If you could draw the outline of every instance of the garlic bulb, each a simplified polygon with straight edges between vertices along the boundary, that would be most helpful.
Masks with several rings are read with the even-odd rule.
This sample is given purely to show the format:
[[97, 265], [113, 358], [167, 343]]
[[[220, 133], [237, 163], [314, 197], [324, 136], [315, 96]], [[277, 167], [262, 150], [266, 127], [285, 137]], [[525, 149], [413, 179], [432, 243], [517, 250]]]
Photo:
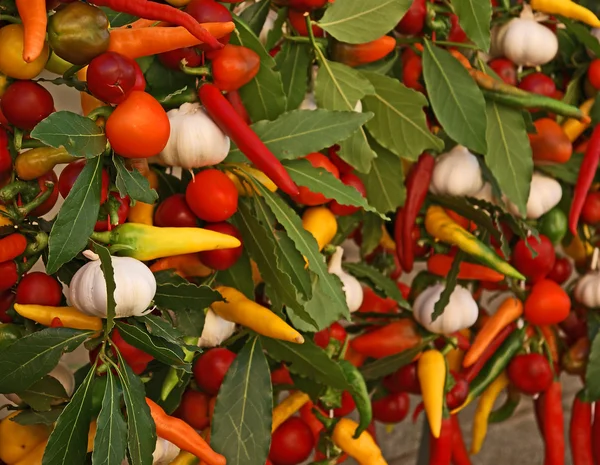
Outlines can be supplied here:
[[502, 52], [503, 55], [519, 66], [526, 66], [535, 67], [543, 65], [551, 61], [556, 55], [558, 51], [558, 40], [555, 34], [548, 28], [540, 24], [532, 17], [526, 15], [519, 18], [513, 19], [502, 28], [498, 35], [498, 47]]
[[350, 312], [356, 312], [360, 307], [364, 298], [362, 286], [356, 278], [343, 271], [342, 266], [343, 248], [338, 246], [335, 252], [331, 257], [329, 262], [328, 269], [329, 273], [334, 274], [339, 277], [342, 282], [344, 291], [346, 296], [346, 301]]
[[[154, 451], [152, 456], [153, 458], [152, 465], [167, 465], [172, 463], [176, 458], [180, 452], [180, 449], [172, 443], [162, 438], [158, 437], [156, 443]], [[125, 458], [120, 465], [129, 465], [129, 461]]]
[[[150, 311], [149, 306], [156, 292], [156, 281], [154, 275], [146, 265], [140, 261], [129, 257], [118, 257], [112, 256], [111, 259], [114, 271], [114, 278], [116, 286], [114, 296], [116, 303], [116, 318], [144, 315]], [[79, 269], [73, 277], [69, 287], [69, 302], [84, 314], [105, 318], [107, 309], [107, 297], [106, 282], [100, 264], [99, 257], [91, 251], [85, 251], [84, 255], [92, 260]]]
[[[562, 197], [562, 188], [559, 182], [553, 178], [534, 172], [532, 178], [529, 195], [526, 207], [526, 219], [538, 219], [557, 205], [560, 201]], [[520, 215], [517, 206], [511, 202], [507, 202], [507, 206], [510, 212], [515, 215]]]
[[416, 320], [429, 331], [438, 334], [450, 334], [457, 331], [468, 328], [476, 322], [479, 312], [477, 304], [470, 291], [459, 285], [456, 286], [450, 297], [449, 301], [442, 314], [437, 317], [435, 321], [432, 320], [436, 302], [438, 301], [445, 287], [445, 284], [436, 284], [425, 289], [416, 299], [413, 305], [413, 315]]
[[483, 185], [482, 174], [478, 159], [464, 146], [457, 145], [450, 151], [438, 157], [434, 168], [430, 187], [430, 191], [435, 194], [442, 195], [447, 195], [459, 197], [472, 196], [478, 193], [482, 189]]
[[209, 309], [206, 314], [205, 321], [201, 337], [198, 342], [198, 346], [210, 348], [218, 346], [232, 335], [235, 331], [235, 323], [226, 320], [222, 318]]

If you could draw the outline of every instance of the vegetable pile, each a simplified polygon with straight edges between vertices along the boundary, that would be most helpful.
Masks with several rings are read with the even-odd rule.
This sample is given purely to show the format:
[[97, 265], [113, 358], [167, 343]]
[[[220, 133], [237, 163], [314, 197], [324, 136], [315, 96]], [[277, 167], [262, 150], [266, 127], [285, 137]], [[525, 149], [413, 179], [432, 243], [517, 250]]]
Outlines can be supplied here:
[[[384, 465], [389, 459], [378, 446], [375, 425], [404, 422], [414, 402], [413, 422], [423, 413], [428, 426], [430, 465], [470, 464], [498, 423], [510, 419], [521, 402], [532, 401], [545, 445], [545, 464], [564, 464], [568, 440], [574, 465], [600, 463], [600, 314], [600, 177], [600, 22], [597, 2], [561, 0], [368, 0], [166, 0], [0, 0], [0, 465], [88, 464], [329, 465], [352, 459], [362, 465]], [[561, 373], [583, 381], [570, 412], [563, 412]], [[79, 97], [81, 112], [56, 110], [56, 85]], [[476, 405], [471, 441], [464, 441], [458, 415], [467, 405]]]

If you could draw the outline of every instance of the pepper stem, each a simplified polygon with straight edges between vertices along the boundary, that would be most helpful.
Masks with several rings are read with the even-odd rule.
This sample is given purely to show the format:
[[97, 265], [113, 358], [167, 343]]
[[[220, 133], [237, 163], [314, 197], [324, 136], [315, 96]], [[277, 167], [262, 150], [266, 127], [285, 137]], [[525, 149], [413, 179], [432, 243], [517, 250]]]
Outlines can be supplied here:
[[190, 75], [199, 76], [211, 76], [212, 74], [210, 69], [208, 66], [194, 67], [188, 67], [183, 61], [180, 65], [180, 70], [186, 74]]
[[40, 231], [36, 234], [34, 242], [29, 243], [26, 248], [25, 253], [24, 251], [25, 256], [31, 256], [39, 253], [43, 250], [48, 246], [48, 236], [44, 231]]
[[85, 67], [87, 65], [73, 65], [62, 75], [63, 79], [68, 79], [72, 77], [79, 71]]
[[90, 239], [101, 243], [106, 244], [110, 243], [112, 238], [112, 233], [111, 231], [107, 231], [101, 232], [95, 231], [90, 235]]
[[52, 194], [55, 187], [54, 183], [48, 181], [44, 183], [48, 189], [40, 195], [36, 197], [32, 201], [21, 207], [18, 207], [17, 210], [21, 217], [25, 217], [38, 207], [44, 203]]
[[114, 110], [115, 109], [111, 106], [106, 105], [108, 106], [105, 106], [99, 107], [91, 111], [91, 112], [86, 116], [93, 121], [95, 121], [100, 117], [104, 117], [106, 120], [111, 115]]
[[10, 15], [0, 15], [0, 21], [4, 21], [15, 24], [21, 24], [22, 22], [20, 18]]
[[37, 184], [33, 189], [31, 184], [23, 181], [15, 181], [0, 189], [0, 201], [5, 202], [5, 203], [13, 199], [20, 194], [27, 194], [34, 195], [39, 191]]

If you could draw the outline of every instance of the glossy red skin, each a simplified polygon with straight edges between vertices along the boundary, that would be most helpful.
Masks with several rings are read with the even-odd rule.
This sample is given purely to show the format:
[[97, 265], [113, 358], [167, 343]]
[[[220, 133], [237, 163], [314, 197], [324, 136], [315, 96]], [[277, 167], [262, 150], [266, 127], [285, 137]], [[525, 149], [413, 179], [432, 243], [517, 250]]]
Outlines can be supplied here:
[[246, 47], [227, 44], [225, 47], [217, 52], [213, 52], [211, 57], [212, 63], [212, 77], [214, 85], [223, 91], [234, 91], [239, 89], [253, 79], [259, 71], [260, 65], [260, 56], [252, 50]]
[[[68, 164], [61, 173], [58, 182], [58, 190], [63, 198], [66, 198], [70, 192], [77, 178], [85, 166], [87, 160], [83, 159], [81, 160], [77, 160]], [[102, 173], [102, 178], [100, 200], [101, 204], [105, 202], [108, 198], [109, 176], [107, 171], [103, 168]]]
[[388, 424], [398, 423], [402, 421], [408, 413], [410, 405], [410, 400], [408, 394], [404, 392], [388, 394], [387, 396], [372, 402], [373, 418], [380, 422]]
[[202, 54], [194, 47], [186, 47], [159, 54], [158, 57], [161, 63], [166, 67], [175, 70], [180, 70], [180, 66], [183, 60], [185, 60], [188, 67], [199, 67], [202, 63]]
[[415, 361], [401, 368], [394, 373], [384, 378], [384, 387], [391, 392], [406, 392], [414, 394], [421, 394], [421, 389], [417, 374], [417, 365]]
[[425, 89], [423, 85], [420, 81], [422, 74], [422, 60], [420, 56], [415, 55], [410, 57], [403, 63], [402, 76], [402, 83], [406, 86], [422, 93], [425, 93]]
[[419, 34], [423, 29], [427, 12], [426, 5], [426, 0], [413, 0], [412, 5], [395, 28], [396, 31], [402, 34], [411, 35]]
[[16, 303], [23, 304], [50, 306], [59, 306], [62, 299], [62, 285], [53, 277], [42, 272], [31, 272], [24, 276], [19, 283], [16, 290]]
[[272, 435], [271, 446], [269, 454], [269, 460], [275, 465], [297, 465], [303, 462], [309, 457], [315, 446], [315, 441], [311, 430], [307, 424], [299, 417], [291, 417], [279, 426]]
[[176, 416], [184, 421], [197, 430], [202, 430], [208, 426], [210, 421], [209, 416], [209, 404], [210, 398], [207, 394], [189, 389], [183, 394], [179, 407], [176, 412]]
[[6, 119], [13, 125], [21, 129], [27, 130], [31, 130], [41, 121], [54, 112], [54, 101], [52, 96], [49, 91], [36, 82], [30, 81], [17, 81], [8, 86], [0, 102], [0, 107]]
[[498, 58], [491, 60], [488, 64], [493, 71], [506, 83], [510, 85], [517, 86], [517, 70], [516, 66], [513, 62], [508, 59], [504, 58]]
[[554, 265], [547, 278], [559, 284], [563, 284], [568, 280], [571, 275], [573, 271], [573, 267], [569, 259], [565, 257], [557, 257]]
[[335, 145], [328, 148], [328, 154], [331, 162], [338, 168], [340, 175], [350, 173], [355, 169], [349, 164], [339, 157], [338, 153], [340, 149], [340, 145]]
[[[341, 175], [340, 179], [345, 185], [353, 187], [360, 193], [362, 197], [366, 198], [366, 189], [361, 179], [356, 175], [352, 173], [349, 173]], [[339, 216], [343, 216], [350, 215], [358, 211], [361, 208], [354, 206], [349, 206], [340, 204], [334, 199], [329, 205], [330, 210], [335, 214]]]
[[328, 346], [329, 343], [332, 338], [340, 342], [340, 343], [344, 343], [347, 337], [347, 333], [345, 329], [342, 325], [335, 321], [331, 326], [322, 330], [314, 334], [314, 340], [315, 344], [324, 349]]
[[0, 179], [6, 175], [10, 175], [12, 168], [12, 158], [9, 151], [8, 146], [8, 136], [5, 130], [0, 126]]
[[[291, 9], [288, 12], [288, 19], [290, 23], [299, 35], [306, 37], [308, 36], [308, 30], [303, 12]], [[318, 25], [314, 24], [312, 26], [313, 35], [316, 37], [324, 37], [324, 31]]]
[[[213, 0], [193, 0], [186, 6], [185, 11], [200, 23], [215, 22], [227, 22], [232, 21], [232, 16], [229, 10], [223, 5]], [[224, 45], [230, 42], [230, 33], [217, 40]], [[197, 47], [198, 49], [207, 51], [211, 48], [204, 44]]]
[[581, 214], [581, 218], [584, 223], [591, 225], [596, 225], [600, 224], [600, 192], [589, 192], [586, 197]]
[[132, 90], [130, 91], [145, 91], [146, 87], [146, 81], [142, 70], [138, 63], [134, 60], [132, 60], [136, 71], [136, 78], [134, 86]]
[[292, 9], [302, 12], [313, 11], [311, 10], [319, 9], [323, 7], [327, 4], [328, 0], [276, 0], [276, 3], [283, 6], [288, 6]]
[[[114, 327], [110, 337], [116, 347], [124, 360], [130, 367], [135, 374], [139, 375], [143, 373], [147, 367], [147, 366], [154, 358], [150, 355], [126, 342], [122, 337], [118, 329]], [[100, 348], [100, 346], [89, 352], [90, 362], [94, 363], [98, 355]], [[99, 362], [98, 367], [104, 363]]]
[[[130, 209], [130, 200], [129, 196], [121, 197], [119, 193], [115, 192], [111, 192], [111, 195], [119, 201], [119, 207], [117, 211], [118, 219], [119, 220], [118, 224], [122, 224], [126, 222]], [[109, 230], [109, 217], [99, 220], [95, 223], [94, 231], [101, 232]], [[118, 225], [111, 224], [111, 229]]]
[[469, 391], [469, 382], [459, 373], [451, 372], [451, 374], [455, 380], [455, 384], [451, 390], [446, 394], [446, 403], [447, 407], [451, 410], [457, 408], [462, 405], [465, 401], [468, 395]]
[[161, 227], [197, 227], [197, 218], [187, 204], [185, 199], [185, 195], [179, 193], [170, 196], [163, 200], [157, 207], [154, 217], [154, 225]]
[[554, 266], [556, 256], [554, 247], [551, 241], [545, 236], [539, 234], [540, 242], [538, 243], [537, 239], [532, 236], [527, 238], [527, 242], [538, 254], [534, 259], [524, 240], [520, 238], [513, 251], [512, 262], [516, 269], [528, 278], [528, 280], [534, 283], [544, 278], [550, 273]]
[[48, 188], [45, 183], [49, 181], [54, 183], [53, 189], [48, 199], [30, 213], [30, 216], [36, 217], [40, 217], [44, 215], [49, 212], [53, 208], [57, 201], [59, 193], [58, 184], [58, 178], [53, 170], [37, 178], [37, 179], [40, 190], [38, 196], [41, 195], [48, 190]]
[[90, 93], [95, 97], [104, 102], [115, 104], [121, 103], [134, 88], [136, 81], [136, 69], [134, 61], [116, 52], [106, 52], [92, 59], [88, 67], [87, 74], [87, 82]]
[[281, 365], [280, 367], [276, 369], [271, 372], [271, 380], [273, 385], [294, 385], [293, 380], [288, 369], [285, 365]]
[[569, 346], [573, 344], [582, 337], [587, 336], [587, 321], [586, 317], [587, 309], [580, 307], [576, 307], [570, 311], [566, 319], [559, 323], [560, 328], [565, 334], [567, 338], [567, 343]]
[[15, 294], [10, 290], [0, 291], [0, 323], [11, 323], [12, 319], [6, 312], [10, 309], [12, 305], [15, 300]]
[[452, 42], [461, 43], [467, 42], [468, 38], [466, 34], [459, 24], [458, 16], [452, 13], [450, 16], [451, 25], [451, 29], [448, 35], [448, 41]]
[[230, 366], [236, 358], [236, 354], [225, 348], [213, 348], [203, 354], [198, 358], [193, 367], [194, 378], [198, 385], [206, 392], [211, 395], [216, 395]]
[[547, 359], [539, 353], [517, 354], [509, 364], [507, 370], [507, 374], [512, 384], [521, 392], [528, 395], [536, 395], [548, 389], [552, 383], [553, 379], [553, 374], [551, 366]]
[[196, 174], [194, 179], [188, 185], [186, 191], [186, 202], [195, 215], [202, 220], [215, 223], [225, 221], [231, 217], [237, 210], [238, 202], [238, 192], [233, 182], [222, 172], [215, 169], [207, 169]]
[[553, 80], [542, 73], [533, 73], [524, 77], [520, 82], [518, 86], [521, 89], [534, 93], [550, 97], [554, 97], [557, 89]]
[[212, 269], [221, 271], [229, 268], [237, 262], [243, 253], [243, 239], [238, 229], [230, 223], [225, 222], [208, 224], [202, 228], [233, 236], [239, 239], [242, 245], [236, 248], [205, 251], [199, 253], [200, 260], [207, 266]]
[[[341, 406], [337, 408], [332, 409], [334, 417], [339, 418], [343, 417], [351, 413], [356, 407], [354, 400], [351, 395], [348, 391], [343, 391], [341, 397]], [[321, 404], [320, 407], [328, 412], [329, 410]]]
[[571, 307], [571, 301], [566, 291], [553, 281], [546, 279], [538, 281], [532, 288], [530, 294], [526, 299], [524, 307], [524, 318], [530, 323], [537, 325], [550, 325], [559, 323], [565, 320], [569, 315]]
[[359, 309], [359, 312], [378, 313], [394, 313], [397, 308], [397, 304], [392, 298], [383, 298], [378, 295], [369, 287], [363, 285], [363, 301]]
[[[315, 206], [327, 203], [331, 199], [327, 199], [322, 193], [314, 193], [304, 186], [299, 186], [299, 195], [294, 197], [295, 201], [301, 204], [309, 206]], [[313, 167], [325, 169], [339, 179], [340, 175], [338, 169], [325, 155], [315, 152], [303, 157], [310, 162]]]
[[600, 59], [594, 59], [590, 64], [587, 75], [590, 83], [596, 90], [600, 90]]

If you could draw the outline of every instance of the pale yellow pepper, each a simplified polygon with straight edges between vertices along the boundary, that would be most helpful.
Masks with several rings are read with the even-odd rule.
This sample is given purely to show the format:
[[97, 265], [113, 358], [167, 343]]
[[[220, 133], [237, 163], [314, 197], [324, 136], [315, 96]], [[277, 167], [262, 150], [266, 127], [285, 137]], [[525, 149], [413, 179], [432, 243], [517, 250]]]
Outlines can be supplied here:
[[480, 397], [476, 410], [473, 423], [473, 434], [470, 454], [477, 454], [481, 449], [487, 433], [488, 425], [488, 420], [493, 408], [495, 402], [501, 392], [508, 386], [509, 382], [506, 372], [503, 372], [497, 379], [493, 381]]
[[296, 391], [290, 395], [280, 403], [273, 409], [272, 420], [272, 432], [274, 432], [278, 427], [302, 408], [310, 399], [308, 395], [300, 391]]
[[331, 242], [337, 232], [337, 222], [333, 213], [327, 207], [314, 207], [306, 210], [302, 217], [302, 221], [303, 227], [315, 237], [320, 251], [328, 244]]
[[358, 425], [355, 421], [347, 418], [342, 418], [336, 425], [333, 432], [332, 437], [333, 442], [341, 449], [361, 465], [387, 465], [387, 461], [385, 460], [379, 447], [371, 435], [368, 431], [363, 431], [357, 439], [353, 438]]
[[[571, 142], [575, 142], [585, 131], [589, 127], [591, 123], [582, 123], [579, 119], [569, 118], [563, 123], [562, 128], [564, 132], [568, 138]], [[579, 107], [581, 111], [584, 116], [589, 116], [591, 110], [596, 100], [592, 98], [587, 100]]]

